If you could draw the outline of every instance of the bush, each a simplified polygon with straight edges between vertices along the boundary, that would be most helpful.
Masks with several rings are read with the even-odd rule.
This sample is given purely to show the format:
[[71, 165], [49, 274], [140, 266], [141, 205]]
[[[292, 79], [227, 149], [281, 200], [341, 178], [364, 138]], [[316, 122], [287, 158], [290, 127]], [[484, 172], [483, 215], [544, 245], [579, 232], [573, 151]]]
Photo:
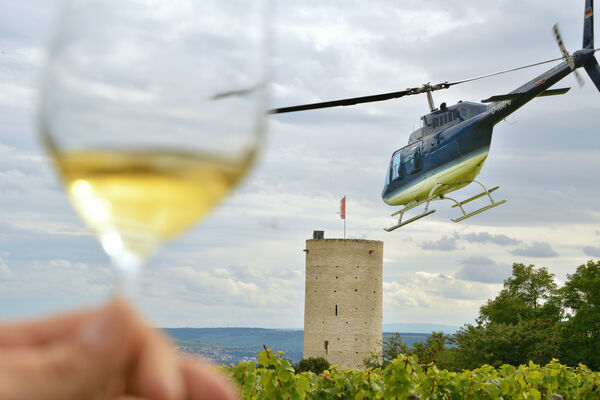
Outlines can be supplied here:
[[298, 373], [310, 371], [316, 374], [320, 374], [325, 370], [329, 369], [330, 364], [327, 360], [322, 357], [318, 357], [314, 358], [310, 356], [309, 358], [300, 360], [297, 364], [294, 365], [294, 370]]

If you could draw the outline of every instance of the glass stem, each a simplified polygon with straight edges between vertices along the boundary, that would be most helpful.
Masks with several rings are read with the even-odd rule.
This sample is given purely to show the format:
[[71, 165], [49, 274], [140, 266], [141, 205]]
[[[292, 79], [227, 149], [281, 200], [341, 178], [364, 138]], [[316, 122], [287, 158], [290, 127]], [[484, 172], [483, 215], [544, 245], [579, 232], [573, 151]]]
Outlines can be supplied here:
[[111, 257], [115, 268], [115, 276], [114, 295], [118, 297], [122, 297], [132, 301], [137, 295], [140, 272], [143, 264], [143, 259], [134, 253], [127, 252]]

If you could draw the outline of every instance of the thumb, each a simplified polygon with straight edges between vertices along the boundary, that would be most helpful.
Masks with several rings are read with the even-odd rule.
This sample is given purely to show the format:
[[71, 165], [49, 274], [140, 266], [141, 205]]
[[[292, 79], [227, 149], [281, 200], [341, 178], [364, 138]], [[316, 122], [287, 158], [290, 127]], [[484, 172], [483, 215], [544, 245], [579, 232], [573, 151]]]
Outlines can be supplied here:
[[100, 393], [106, 393], [109, 386], [115, 387], [114, 378], [120, 376], [129, 360], [133, 345], [133, 321], [131, 312], [125, 304], [119, 301], [115, 301], [91, 316], [74, 329], [73, 334], [61, 341], [47, 346], [35, 347], [17, 347], [1, 349], [0, 362], [0, 400], [19, 399], [60, 400], [93, 398]]

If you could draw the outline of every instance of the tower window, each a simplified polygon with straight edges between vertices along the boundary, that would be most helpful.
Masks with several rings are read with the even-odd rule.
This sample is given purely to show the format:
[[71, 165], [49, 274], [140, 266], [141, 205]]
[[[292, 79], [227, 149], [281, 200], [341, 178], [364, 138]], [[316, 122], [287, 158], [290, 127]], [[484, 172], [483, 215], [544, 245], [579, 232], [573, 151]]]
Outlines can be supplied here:
[[335, 314], [337, 317], [338, 313], [338, 307], [339, 306], [335, 305]]
[[324, 343], [324, 348], [327, 356], [328, 352], [328, 344], [329, 344], [328, 340], [325, 340]]

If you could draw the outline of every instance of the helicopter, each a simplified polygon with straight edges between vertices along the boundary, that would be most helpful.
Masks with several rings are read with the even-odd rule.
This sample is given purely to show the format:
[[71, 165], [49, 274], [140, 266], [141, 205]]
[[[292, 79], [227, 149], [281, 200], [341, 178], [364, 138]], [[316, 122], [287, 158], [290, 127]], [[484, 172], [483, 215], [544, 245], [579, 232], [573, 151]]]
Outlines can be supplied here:
[[[460, 209], [460, 216], [450, 220], [459, 222], [503, 204], [506, 200], [495, 201], [492, 195], [500, 186], [489, 189], [476, 179], [489, 153], [494, 126], [536, 97], [560, 95], [567, 93], [571, 88], [549, 89], [572, 72], [581, 87], [584, 83], [576, 69], [583, 67], [600, 92], [600, 67], [594, 55], [598, 49], [594, 49], [593, 0], [585, 0], [582, 49], [571, 54], [566, 50], [557, 24], [553, 28], [553, 33], [563, 57], [459, 81], [434, 84], [430, 83], [400, 91], [307, 104], [271, 109], [267, 114], [277, 114], [390, 100], [411, 95], [426, 94], [430, 112], [421, 117], [421, 126], [410, 134], [407, 145], [393, 152], [386, 174], [382, 197], [383, 201], [390, 206], [403, 206], [391, 216], [398, 216], [398, 223], [384, 230], [389, 232], [432, 214], [437, 210], [429, 209], [431, 201], [448, 200], [454, 203], [451, 207]], [[479, 103], [464, 101], [449, 106], [445, 103], [435, 106], [432, 92], [464, 83], [560, 60], [562, 62], [508, 93], [489, 97]], [[447, 195], [473, 183], [479, 185], [483, 191], [471, 197], [460, 201]], [[465, 211], [465, 205], [479, 198], [487, 198], [489, 204], [470, 212]], [[425, 204], [423, 211], [414, 217], [403, 220], [405, 212]]]

